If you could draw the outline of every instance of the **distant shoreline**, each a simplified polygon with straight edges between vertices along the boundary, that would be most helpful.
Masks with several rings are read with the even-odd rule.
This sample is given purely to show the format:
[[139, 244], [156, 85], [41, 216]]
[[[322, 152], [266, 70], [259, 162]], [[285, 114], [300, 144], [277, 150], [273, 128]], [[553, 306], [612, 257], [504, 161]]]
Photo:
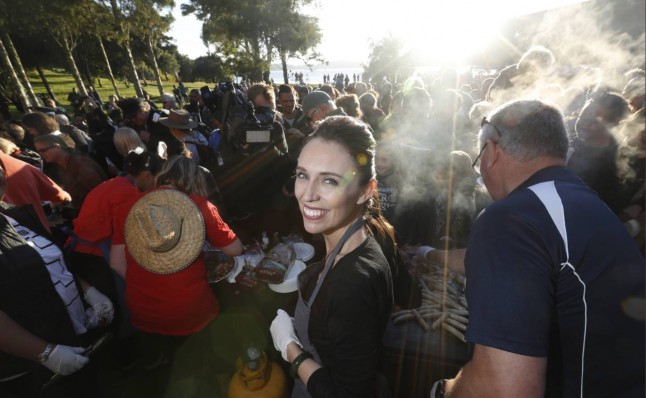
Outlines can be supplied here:
[[[358, 80], [365, 70], [361, 66], [353, 67], [329, 67], [331, 66], [318, 67], [311, 70], [303, 66], [298, 68], [288, 69], [288, 73], [292, 72], [289, 77], [289, 84], [295, 84], [299, 83], [292, 77], [294, 73], [303, 73], [303, 82], [306, 84], [323, 84], [323, 76], [328, 74], [331, 79], [336, 74], [342, 73], [348, 76], [350, 81], [353, 82], [353, 75], [357, 76]], [[283, 84], [284, 82], [282, 69], [272, 69], [270, 72], [270, 79], [272, 79], [275, 84]]]

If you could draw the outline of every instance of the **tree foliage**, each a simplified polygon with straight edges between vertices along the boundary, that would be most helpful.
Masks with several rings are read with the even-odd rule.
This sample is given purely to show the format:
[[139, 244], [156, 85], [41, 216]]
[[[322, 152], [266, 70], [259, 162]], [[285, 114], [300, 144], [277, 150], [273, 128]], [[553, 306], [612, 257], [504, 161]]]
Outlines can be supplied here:
[[371, 51], [370, 52], [368, 66], [364, 65], [365, 75], [374, 82], [385, 78], [392, 82], [400, 81], [408, 77], [412, 73], [411, 64], [411, 54], [402, 53], [403, 46], [401, 40], [393, 36], [387, 36], [379, 41], [370, 44]]
[[183, 15], [193, 14], [203, 22], [202, 38], [206, 44], [214, 44], [217, 52], [225, 61], [224, 69], [227, 70], [227, 64], [234, 68], [234, 74], [259, 81], [268, 71], [275, 56], [297, 57], [310, 60], [321, 58], [314, 50], [320, 41], [321, 36], [317, 18], [304, 15], [300, 11], [304, 5], [309, 4], [313, 0], [241, 0], [237, 1], [221, 0], [192, 0], [182, 6]]

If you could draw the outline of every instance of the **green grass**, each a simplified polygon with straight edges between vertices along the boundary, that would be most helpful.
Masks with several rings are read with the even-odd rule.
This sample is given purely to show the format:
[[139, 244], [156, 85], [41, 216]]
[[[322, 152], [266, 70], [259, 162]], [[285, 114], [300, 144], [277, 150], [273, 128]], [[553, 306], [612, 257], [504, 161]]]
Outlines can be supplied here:
[[[71, 111], [71, 107], [67, 99], [68, 95], [76, 85], [73, 76], [62, 69], [44, 69], [44, 73], [49, 84], [56, 97], [57, 101], [69, 111]], [[103, 76], [94, 80], [94, 86], [103, 101], [107, 102], [109, 96], [115, 94], [110, 80], [107, 77]], [[47, 91], [36, 69], [27, 70], [28, 78], [37, 96], [45, 95], [48, 96]], [[144, 86], [143, 79], [140, 79], [143, 89], [150, 94], [152, 100], [161, 106], [159, 102], [159, 94], [155, 80], [147, 80], [148, 85]], [[122, 97], [126, 98], [135, 96], [135, 92], [134, 85], [130, 83], [128, 89], [122, 81], [117, 81], [117, 86]], [[169, 81], [161, 80], [164, 87], [164, 92], [172, 93], [173, 85], [178, 85], [174, 79]], [[189, 90], [193, 88], [199, 88], [205, 85], [213, 86], [214, 85], [201, 82], [184, 83]], [[10, 110], [15, 119], [19, 119], [23, 116], [11, 105]], [[84, 81], [87, 90], [88, 87], [87, 82]]]

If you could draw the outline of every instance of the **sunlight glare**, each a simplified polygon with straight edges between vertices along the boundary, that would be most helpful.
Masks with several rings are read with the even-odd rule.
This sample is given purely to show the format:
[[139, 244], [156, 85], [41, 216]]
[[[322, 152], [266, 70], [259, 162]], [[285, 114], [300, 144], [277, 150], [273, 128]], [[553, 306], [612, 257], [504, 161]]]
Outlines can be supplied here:
[[393, 26], [393, 31], [398, 32], [405, 42], [405, 46], [417, 54], [417, 59], [427, 65], [459, 65], [469, 57], [475, 54], [488, 43], [495, 38], [506, 16], [478, 2], [468, 1], [463, 0], [446, 3], [429, 2], [416, 7], [409, 12], [406, 19], [401, 20], [399, 28]]

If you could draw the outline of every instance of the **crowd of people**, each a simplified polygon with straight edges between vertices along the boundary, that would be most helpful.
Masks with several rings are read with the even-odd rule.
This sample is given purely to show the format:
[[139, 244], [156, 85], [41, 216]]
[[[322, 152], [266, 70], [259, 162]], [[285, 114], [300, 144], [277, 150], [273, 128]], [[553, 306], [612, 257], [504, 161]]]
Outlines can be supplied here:
[[[309, 239], [322, 239], [325, 257], [300, 275], [295, 314], [280, 310], [269, 328], [276, 348], [292, 367], [295, 397], [389, 397], [388, 377], [380, 371], [381, 340], [393, 308], [419, 306], [418, 289], [402, 258], [402, 247], [418, 248], [418, 254], [466, 275], [470, 317], [466, 337], [474, 346], [473, 357], [454, 379], [436, 382], [431, 397], [514, 396], [644, 396], [644, 230], [646, 135], [646, 76], [642, 68], [604, 74], [601, 69], [566, 72], [546, 47], [530, 48], [517, 63], [490, 75], [445, 71], [433, 76], [414, 76], [399, 84], [384, 80], [370, 83], [338, 76], [317, 87], [266, 84], [234, 85], [162, 95], [158, 104], [144, 98], [101, 98], [70, 93], [71, 114], [53, 100], [15, 120], [4, 120], [0, 130], [1, 255], [0, 346], [0, 392], [34, 398], [53, 373], [65, 376], [46, 391], [49, 396], [84, 396], [97, 387], [96, 371], [84, 348], [105, 332], [117, 335], [120, 366], [148, 370], [171, 365], [178, 347], [189, 337], [207, 334], [220, 310], [218, 300], [207, 281], [202, 248], [205, 242], [231, 256], [240, 255], [267, 225], [251, 230], [240, 220], [255, 216], [283, 234], [300, 231]], [[209, 346], [195, 362], [217, 368], [218, 348]], [[162, 382], [150, 394], [164, 394]]]

